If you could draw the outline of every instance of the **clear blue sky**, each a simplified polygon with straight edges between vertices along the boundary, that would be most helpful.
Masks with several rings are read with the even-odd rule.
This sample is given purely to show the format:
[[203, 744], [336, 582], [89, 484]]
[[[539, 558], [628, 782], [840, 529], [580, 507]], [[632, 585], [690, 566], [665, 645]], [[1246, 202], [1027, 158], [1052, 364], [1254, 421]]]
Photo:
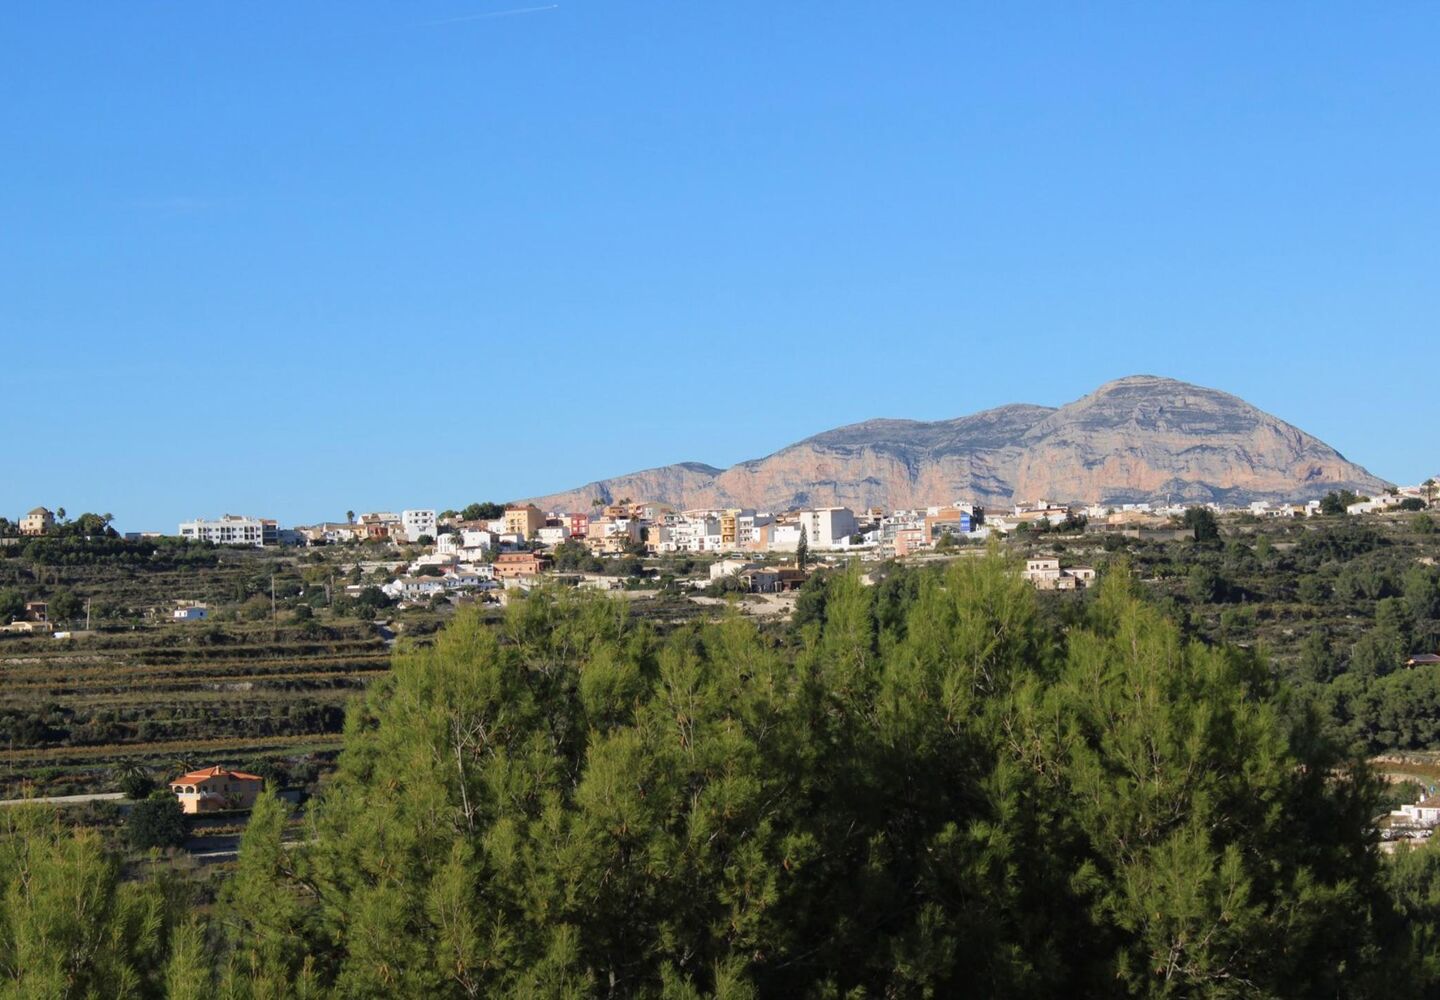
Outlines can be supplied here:
[[179, 518], [241, 511], [304, 523], [356, 509], [453, 505], [550, 491], [681, 459], [729, 465], [835, 425], [879, 415], [941, 419], [1016, 400], [1059, 405], [1125, 373], [1159, 373], [1229, 390], [1319, 436], [1381, 476], [1408, 483], [1440, 470], [1435, 408], [1440, 342], [1440, 12], [1432, 5], [1217, 4], [1011, 4], [635, 0], [461, 0], [379, 3], [14, 3], [0, 15], [0, 348], [0, 412], [9, 445], [0, 467], [0, 512], [13, 517], [36, 504], [114, 512], [122, 529], [173, 529]]

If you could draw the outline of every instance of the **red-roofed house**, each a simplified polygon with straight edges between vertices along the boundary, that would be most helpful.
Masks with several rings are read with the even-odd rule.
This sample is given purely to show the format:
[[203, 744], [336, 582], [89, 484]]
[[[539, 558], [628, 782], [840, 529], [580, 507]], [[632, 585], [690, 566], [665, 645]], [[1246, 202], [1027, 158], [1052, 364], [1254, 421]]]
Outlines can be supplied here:
[[263, 786], [263, 777], [215, 766], [184, 774], [170, 783], [171, 790], [176, 794], [184, 812], [189, 814], [248, 809], [252, 807]]

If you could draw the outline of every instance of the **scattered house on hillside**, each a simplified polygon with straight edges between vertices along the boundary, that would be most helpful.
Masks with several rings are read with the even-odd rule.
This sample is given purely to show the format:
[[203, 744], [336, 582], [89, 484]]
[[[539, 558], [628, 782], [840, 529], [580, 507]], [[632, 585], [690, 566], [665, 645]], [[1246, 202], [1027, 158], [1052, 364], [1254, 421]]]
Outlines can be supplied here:
[[1404, 665], [1407, 667], [1430, 666], [1435, 666], [1440, 665], [1440, 654], [1420, 653], [1422, 654], [1416, 654], [1407, 659]]
[[1432, 828], [1440, 824], [1440, 796], [1430, 795], [1415, 803], [1403, 805], [1399, 810], [1391, 811], [1392, 824]]
[[1346, 507], [1346, 514], [1353, 515], [1379, 513], [1398, 508], [1406, 498], [1395, 494], [1382, 494], [1374, 498], [1350, 504]]
[[794, 567], [768, 567], [754, 566], [743, 571], [738, 575], [742, 585], [748, 592], [765, 594], [784, 593], [800, 589], [810, 574], [805, 570]]
[[1039, 590], [1067, 590], [1082, 589], [1089, 586], [1095, 580], [1095, 572], [1093, 568], [1085, 567], [1073, 567], [1063, 570], [1057, 558], [1033, 558], [1027, 560], [1022, 576]]
[[29, 512], [20, 520], [19, 529], [22, 536], [39, 536], [49, 533], [55, 527], [55, 519], [53, 513], [44, 507], [36, 507]]
[[175, 608], [172, 612], [172, 621], [184, 622], [202, 621], [208, 619], [208, 608], [205, 603], [191, 600], [177, 600]]
[[170, 782], [170, 789], [175, 793], [184, 813], [192, 814], [251, 809], [264, 785], [260, 776], [214, 766], [185, 774]]
[[54, 624], [48, 621], [17, 621], [0, 627], [0, 633], [11, 634], [41, 634], [54, 632]]
[[422, 577], [402, 577], [381, 587], [382, 592], [394, 599], [409, 601], [427, 600], [437, 595], [444, 594], [447, 588], [442, 578], [437, 576], [426, 576]]
[[44, 622], [48, 621], [48, 606], [47, 602], [41, 601], [30, 601], [25, 603], [24, 607], [23, 620], [30, 622]]
[[721, 559], [711, 564], [709, 568], [709, 579], [713, 581], [722, 579], [752, 568], [756, 568], [754, 564], [748, 561], [739, 559]]

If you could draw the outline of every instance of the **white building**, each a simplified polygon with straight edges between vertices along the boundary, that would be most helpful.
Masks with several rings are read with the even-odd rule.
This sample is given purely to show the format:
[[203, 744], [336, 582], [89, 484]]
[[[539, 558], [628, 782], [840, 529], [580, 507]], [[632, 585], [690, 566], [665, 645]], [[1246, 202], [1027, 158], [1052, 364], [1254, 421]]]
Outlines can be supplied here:
[[[797, 551], [802, 527], [798, 524], [777, 524], [770, 525], [768, 551], [779, 552], [793, 552]], [[807, 545], [810, 544], [807, 536]]]
[[393, 598], [411, 601], [425, 599], [444, 593], [447, 588], [441, 577], [402, 577], [381, 587], [382, 592]]
[[1411, 804], [1405, 804], [1398, 810], [1391, 813], [1392, 819], [1404, 825], [1432, 828], [1440, 824], [1440, 796], [1433, 795]]
[[831, 549], [839, 547], [841, 541], [855, 534], [858, 526], [852, 510], [845, 507], [830, 507], [807, 510], [800, 512], [800, 524], [805, 529], [808, 548], [813, 549]]
[[179, 524], [179, 533], [182, 538], [193, 541], [205, 541], [220, 545], [261, 546], [265, 545], [267, 522], [257, 518], [226, 514], [218, 520], [197, 519]]
[[413, 543], [418, 541], [422, 535], [427, 535], [434, 539], [437, 534], [437, 518], [436, 511], [432, 509], [418, 509], [414, 510], [404, 510], [401, 514], [401, 524], [406, 541]]
[[719, 518], [704, 514], [687, 513], [669, 518], [664, 522], [652, 526], [652, 544], [660, 553], [691, 552], [710, 552], [719, 551], [721, 547], [721, 527]]
[[568, 524], [564, 526], [547, 526], [537, 529], [535, 536], [536, 540], [548, 546], [558, 545], [569, 540], [570, 536]]
[[764, 512], [742, 511], [736, 518], [736, 544], [739, 549], [753, 549], [760, 546], [766, 526], [771, 525], [774, 521], [773, 515]]
[[1406, 498], [1398, 495], [1388, 494], [1383, 494], [1372, 499], [1351, 504], [1347, 506], [1346, 513], [1352, 515], [1378, 513], [1397, 508], [1403, 503]]
[[713, 581], [737, 574], [756, 565], [751, 561], [740, 559], [721, 559], [711, 564], [709, 568], [709, 579]]
[[484, 550], [493, 548], [499, 543], [499, 535], [495, 531], [480, 529], [463, 529], [460, 533], [461, 547], [466, 550]]

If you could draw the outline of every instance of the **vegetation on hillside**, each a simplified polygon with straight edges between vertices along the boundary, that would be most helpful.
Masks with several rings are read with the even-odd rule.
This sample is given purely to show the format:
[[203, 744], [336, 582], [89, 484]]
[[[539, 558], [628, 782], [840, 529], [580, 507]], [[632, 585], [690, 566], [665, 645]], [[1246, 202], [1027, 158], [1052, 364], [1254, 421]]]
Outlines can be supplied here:
[[1380, 786], [1253, 651], [1189, 638], [1116, 566], [1091, 599], [1046, 607], [997, 554], [864, 586], [855, 572], [830, 576], [793, 632], [767, 635], [739, 616], [661, 632], [608, 599], [546, 592], [516, 603], [497, 627], [466, 611], [427, 646], [409, 648], [349, 713], [338, 771], [311, 807], [307, 843], [285, 846], [283, 806], [267, 794], [246, 828], [238, 868], [206, 916], [162, 880], [126, 881], [90, 834], [61, 832], [38, 806], [8, 812], [0, 836], [0, 974], [17, 995], [474, 997], [479, 996], [1394, 996], [1437, 990], [1440, 854], [1422, 848], [1393, 865], [1378, 855], [1371, 824]]

